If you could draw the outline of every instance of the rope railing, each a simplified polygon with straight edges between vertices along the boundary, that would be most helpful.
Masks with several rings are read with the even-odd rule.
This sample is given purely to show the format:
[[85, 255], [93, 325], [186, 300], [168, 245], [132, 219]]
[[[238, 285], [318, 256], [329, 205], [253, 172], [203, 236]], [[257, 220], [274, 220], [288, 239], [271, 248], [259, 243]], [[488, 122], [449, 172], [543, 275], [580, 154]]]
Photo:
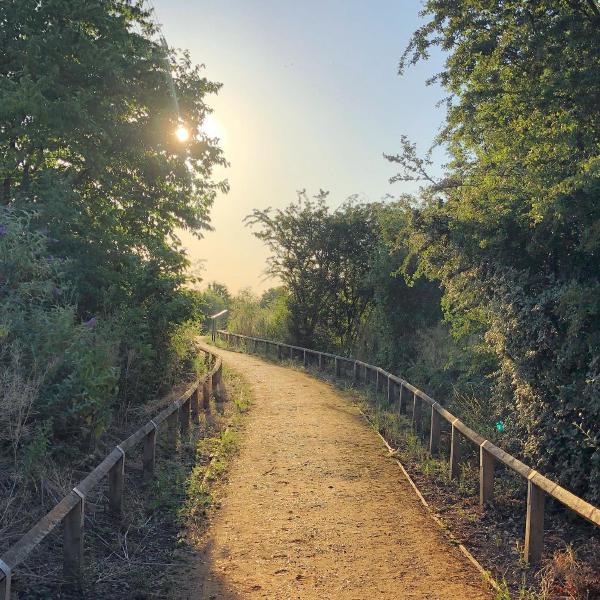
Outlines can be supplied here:
[[196, 381], [176, 400], [114, 448], [97, 467], [80, 482], [57, 504], [14, 544], [0, 556], [0, 600], [10, 600], [12, 579], [15, 569], [26, 560], [30, 554], [59, 524], [63, 523], [63, 575], [65, 580], [77, 589], [82, 586], [84, 559], [84, 518], [86, 497], [104, 478], [108, 478], [108, 508], [111, 515], [118, 518], [122, 515], [125, 477], [125, 458], [128, 451], [143, 442], [142, 481], [146, 485], [153, 479], [155, 466], [157, 434], [162, 430], [162, 424], [166, 422], [167, 445], [172, 450], [176, 449], [178, 429], [183, 436], [188, 433], [191, 421], [198, 422], [202, 410], [208, 410], [210, 398], [214, 391], [216, 400], [222, 398], [222, 359], [204, 349], [212, 365], [208, 373], [202, 378]]
[[381, 368], [355, 359], [265, 339], [252, 337], [219, 330], [217, 335], [231, 345], [233, 341], [239, 346], [244, 342], [247, 348], [258, 352], [259, 345], [263, 345], [266, 354], [271, 349], [275, 351], [279, 360], [300, 358], [306, 367], [310, 356], [315, 357], [319, 368], [323, 370], [326, 359], [333, 363], [335, 377], [348, 376], [350, 371], [354, 383], [374, 384], [377, 392], [386, 392], [388, 403], [397, 403], [399, 412], [408, 413], [413, 429], [423, 431], [424, 408], [429, 408], [429, 451], [433, 456], [440, 450], [441, 422], [445, 421], [451, 426], [450, 449], [450, 478], [457, 478], [460, 473], [460, 466], [464, 461], [463, 440], [470, 442], [479, 449], [479, 501], [482, 508], [493, 502], [496, 465], [501, 463], [527, 481], [527, 497], [524, 552], [526, 561], [530, 564], [539, 564], [543, 553], [545, 500], [547, 495], [596, 526], [600, 526], [600, 509], [577, 496], [503, 450], [473, 430], [429, 396], [405, 380]]

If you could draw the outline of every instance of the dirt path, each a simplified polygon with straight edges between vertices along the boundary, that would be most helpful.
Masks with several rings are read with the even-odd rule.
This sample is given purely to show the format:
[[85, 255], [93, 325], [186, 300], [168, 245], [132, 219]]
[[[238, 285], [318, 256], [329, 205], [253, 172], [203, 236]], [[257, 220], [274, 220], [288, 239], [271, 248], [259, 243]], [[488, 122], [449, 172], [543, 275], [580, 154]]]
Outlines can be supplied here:
[[299, 372], [270, 364], [251, 356], [219, 350], [226, 364], [241, 373], [252, 386], [256, 400], [250, 413], [239, 456], [232, 465], [221, 508], [208, 529], [202, 560], [192, 568], [183, 598], [206, 599], [268, 598], [273, 599], [459, 599], [478, 600], [490, 597], [478, 573], [447, 540], [425, 512], [394, 461], [390, 459], [377, 436], [366, 425], [360, 416], [332, 387]]

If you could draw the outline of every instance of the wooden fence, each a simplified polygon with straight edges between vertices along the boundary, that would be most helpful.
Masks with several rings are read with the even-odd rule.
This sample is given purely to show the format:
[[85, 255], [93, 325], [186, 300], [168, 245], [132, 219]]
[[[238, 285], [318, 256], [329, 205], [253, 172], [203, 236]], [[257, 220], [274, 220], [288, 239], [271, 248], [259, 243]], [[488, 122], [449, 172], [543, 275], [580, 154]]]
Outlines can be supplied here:
[[354, 359], [281, 343], [219, 330], [218, 336], [231, 344], [234, 340], [239, 347], [244, 342], [246, 348], [257, 352], [261, 344], [266, 354], [271, 348], [279, 360], [300, 358], [306, 367], [310, 356], [315, 358], [320, 369], [325, 368], [327, 359], [333, 367], [336, 377], [348, 376], [350, 371], [354, 383], [373, 383], [377, 392], [385, 391], [389, 403], [397, 403], [399, 412], [408, 412], [413, 426], [418, 431], [423, 431], [423, 418], [427, 417], [423, 408], [428, 408], [430, 423], [429, 450], [432, 455], [439, 452], [442, 419], [451, 426], [450, 451], [450, 478], [458, 477], [463, 456], [462, 445], [465, 440], [479, 448], [479, 496], [481, 507], [493, 502], [495, 470], [496, 464], [501, 463], [525, 479], [528, 487], [527, 498], [525, 536], [525, 558], [529, 564], [538, 564], [543, 554], [545, 499], [547, 495], [595, 525], [600, 527], [600, 509], [580, 498], [504, 451], [468, 427], [461, 421], [426, 394], [403, 379], [375, 366]]
[[200, 411], [208, 409], [210, 397], [213, 391], [217, 398], [222, 396], [222, 360], [207, 351], [210, 369], [207, 375], [193, 384], [175, 401], [113, 449], [102, 462], [50, 511], [0, 557], [0, 600], [9, 600], [13, 572], [59, 523], [63, 522], [63, 573], [65, 579], [77, 588], [81, 587], [83, 567], [84, 515], [86, 495], [104, 478], [108, 477], [108, 509], [113, 516], [119, 517], [122, 512], [126, 452], [139, 444], [143, 443], [143, 470], [142, 481], [147, 484], [154, 476], [156, 440], [162, 424], [166, 423], [167, 442], [170, 449], [175, 449], [178, 428], [183, 435], [188, 433], [192, 419], [198, 422]]

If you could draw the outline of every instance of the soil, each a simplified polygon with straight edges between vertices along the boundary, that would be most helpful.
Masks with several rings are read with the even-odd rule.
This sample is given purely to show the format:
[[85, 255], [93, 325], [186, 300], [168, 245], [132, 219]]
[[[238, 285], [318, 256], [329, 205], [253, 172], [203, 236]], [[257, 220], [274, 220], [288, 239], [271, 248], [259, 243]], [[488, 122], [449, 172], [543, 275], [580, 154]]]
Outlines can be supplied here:
[[462, 599], [478, 600], [492, 597], [480, 575], [432, 521], [375, 433], [368, 427], [357, 410], [328, 383], [317, 381], [305, 374], [262, 361], [254, 356], [218, 350], [227, 366], [241, 374], [252, 388], [254, 399], [239, 452], [223, 491], [220, 509], [216, 511], [202, 541], [199, 555], [193, 559], [173, 596], [178, 598], [209, 599], [265, 598], [274, 599], [342, 599], [389, 598], [441, 600]]

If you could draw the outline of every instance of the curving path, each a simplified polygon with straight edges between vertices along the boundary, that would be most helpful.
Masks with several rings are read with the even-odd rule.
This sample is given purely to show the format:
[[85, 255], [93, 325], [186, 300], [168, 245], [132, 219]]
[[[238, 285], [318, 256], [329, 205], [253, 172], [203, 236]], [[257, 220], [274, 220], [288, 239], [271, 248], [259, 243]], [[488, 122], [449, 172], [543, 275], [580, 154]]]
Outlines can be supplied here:
[[293, 370], [271, 364], [252, 356], [219, 350], [226, 365], [240, 373], [253, 388], [255, 400], [247, 421], [239, 455], [232, 466], [221, 507], [209, 527], [200, 559], [194, 564], [184, 591], [178, 591], [179, 598], [208, 599], [266, 598], [273, 599], [376, 599], [481, 600], [491, 597], [478, 574], [431, 520], [375, 433], [364, 423], [357, 410], [339, 395], [332, 386]]

